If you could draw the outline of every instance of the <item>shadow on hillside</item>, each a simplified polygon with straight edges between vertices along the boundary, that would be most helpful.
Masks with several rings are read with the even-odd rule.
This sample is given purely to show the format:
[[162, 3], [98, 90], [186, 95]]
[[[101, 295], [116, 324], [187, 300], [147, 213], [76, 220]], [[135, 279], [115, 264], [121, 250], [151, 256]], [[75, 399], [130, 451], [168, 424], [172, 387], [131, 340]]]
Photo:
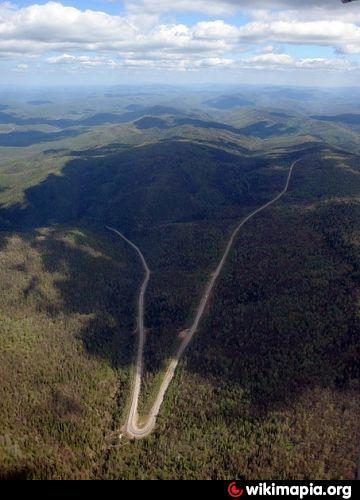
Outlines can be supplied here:
[[[31, 246], [41, 254], [44, 271], [61, 276], [55, 283], [59, 296], [58, 304], [43, 298], [40, 306], [52, 316], [65, 312], [72, 314], [87, 315], [86, 325], [80, 335], [88, 354], [104, 358], [114, 367], [130, 364], [135, 346], [134, 328], [137, 289], [143, 272], [134, 252], [116, 238], [116, 244], [105, 247], [95, 240], [82, 235], [77, 236], [77, 245], [64, 242], [55, 228], [44, 235], [27, 232], [23, 234]], [[21, 231], [61, 224], [80, 226], [85, 221], [102, 227], [108, 224], [127, 232], [143, 217], [147, 216], [138, 200], [138, 192], [143, 193], [149, 185], [154, 186], [163, 172], [156, 169], [159, 163], [159, 152], [154, 145], [143, 149], [140, 159], [133, 150], [101, 159], [88, 158], [70, 161], [63, 169], [61, 175], [49, 175], [42, 183], [25, 190], [25, 205], [16, 204], [11, 207], [0, 207], [0, 229]], [[288, 360], [282, 350], [281, 337], [276, 337], [276, 328], [271, 339], [273, 349], [264, 348], [264, 337], [269, 333], [265, 327], [262, 337], [259, 333], [248, 339], [247, 349], [254, 348], [247, 358], [241, 348], [242, 340], [235, 337], [228, 351], [223, 352], [223, 343], [230, 333], [222, 330], [216, 340], [214, 353], [209, 354], [214, 358], [206, 365], [206, 356], [213, 340], [211, 331], [202, 337], [208, 340], [196, 357], [190, 356], [189, 370], [203, 374], [211, 373], [231, 383], [237, 383], [254, 395], [254, 405], [262, 394], [269, 402], [286, 400], [297, 395], [295, 390], [291, 395], [287, 389], [293, 387], [294, 365], [299, 368], [298, 385], [300, 391], [319, 383], [319, 377], [311, 377], [306, 367], [306, 352], [313, 353], [315, 348], [311, 339], [293, 338], [286, 334]], [[249, 193], [249, 189], [234, 198], [235, 182], [223, 188], [223, 193], [230, 206], [233, 199], [247, 207], [258, 206], [262, 200], [268, 200], [273, 192], [279, 192], [284, 182], [284, 172], [279, 169], [271, 178], [273, 184], [269, 185], [269, 176], [253, 175], [253, 170], [265, 168], [266, 160], [253, 158], [252, 162], [258, 162], [255, 167], [244, 160], [244, 171], [248, 173], [257, 190]], [[180, 208], [169, 206], [173, 197], [163, 197], [163, 205], [175, 214], [188, 210], [191, 202], [196, 207], [198, 193], [193, 190], [192, 179], [184, 175], [175, 178], [175, 188], [181, 186], [189, 197], [181, 199]], [[193, 159], [194, 147], [186, 143], [178, 147], [168, 143], [166, 147], [167, 160], [172, 166], [175, 153], [175, 166], [182, 154]], [[216, 150], [211, 152], [224, 169], [241, 158]], [[227, 303], [221, 294], [227, 291], [218, 289], [216, 293], [221, 295], [219, 317], [235, 314], [237, 304]], [[300, 152], [290, 151], [280, 159], [287, 166]], [[36, 292], [37, 283], [35, 278], [23, 294]], [[236, 324], [230, 332], [240, 336], [244, 325]], [[139, 161], [140, 176], [133, 178], [134, 161]], [[197, 145], [194, 151], [200, 156], [210, 149]], [[123, 204], [118, 202], [120, 186], [125, 191]], [[354, 310], [354, 299], [349, 299], [347, 306], [352, 315]], [[254, 379], [260, 380], [261, 391], [254, 391]], [[296, 349], [301, 346], [301, 364], [296, 359]], [[335, 380], [322, 377], [321, 384], [332, 384]], [[147, 186], [141, 185], [144, 174], [149, 176]], [[255, 368], [260, 355], [263, 371]], [[326, 370], [330, 369], [331, 357], [326, 357]], [[104, 231], [100, 236], [107, 240], [113, 238]], [[154, 168], [150, 174], [145, 158]], [[194, 352], [201, 344], [195, 343], [190, 349]], [[274, 393], [274, 380], [281, 382]], [[126, 189], [130, 186], [137, 191], [129, 194]], [[155, 191], [155, 200], [164, 193]], [[167, 190], [166, 177], [161, 187]], [[317, 151], [321, 146], [310, 144]], [[164, 309], [159, 302], [158, 312]], [[258, 263], [252, 262], [256, 272]], [[161, 350], [161, 340], [156, 340]], [[346, 342], [342, 348], [345, 356]], [[121, 170], [118, 165], [129, 167]], [[330, 347], [329, 353], [336, 354]], [[212, 192], [205, 194], [210, 197]]]
[[10, 470], [2, 470], [0, 467], [0, 480], [3, 481], [25, 481], [33, 478], [36, 477], [35, 471], [34, 467], [33, 469], [29, 467], [16, 467]]
[[[250, 206], [269, 196], [268, 177], [259, 172], [268, 168], [270, 161], [262, 156], [252, 155], [251, 159], [232, 154], [218, 148], [178, 141], [164, 143], [123, 150], [123, 145], [111, 144], [103, 148], [85, 150], [77, 153], [81, 158], [68, 161], [62, 169], [60, 175], [51, 174], [41, 182], [24, 190], [24, 202], [5, 207], [0, 205], [0, 230], [42, 227], [57, 224], [67, 224], [84, 219], [103, 225], [115, 224], [124, 231], [131, 231], [166, 222], [212, 218], [216, 216], [218, 209], [224, 206], [241, 205]], [[139, 198], [147, 196], [148, 211], [144, 211]], [[273, 177], [277, 177], [279, 188], [282, 181], [282, 172], [273, 172]], [[290, 152], [282, 161], [292, 157]]]
[[44, 132], [35, 130], [31, 130], [22, 132], [11, 132], [4, 134], [0, 134], [0, 147], [12, 147], [21, 148], [28, 147], [33, 145], [42, 143], [53, 142], [70, 138], [76, 137], [88, 131], [88, 129], [84, 129], [82, 130], [66, 130], [59, 132]]
[[[138, 264], [125, 246], [118, 242], [116, 246], [111, 243], [104, 232], [89, 231], [85, 229], [58, 228], [30, 230], [19, 233], [25, 243], [24, 248], [25, 254], [20, 247], [16, 259], [23, 258], [23, 262], [15, 263], [13, 267], [14, 276], [21, 276], [20, 283], [25, 282], [22, 292], [24, 302], [33, 305], [39, 313], [60, 321], [76, 318], [80, 328], [77, 334], [88, 354], [105, 360], [114, 369], [128, 366], [132, 363], [135, 341], [135, 298], [140, 280]], [[5, 250], [12, 236], [7, 233], [0, 233], [0, 251]], [[41, 272], [37, 271], [38, 267], [33, 264], [34, 254], [29, 247], [41, 258]]]
[[[261, 415], [272, 409], [293, 403], [304, 392], [316, 387], [344, 389], [351, 387], [356, 391], [356, 381], [360, 375], [358, 362], [359, 336], [357, 293], [357, 276], [359, 249], [357, 242], [352, 243], [349, 236], [355, 234], [360, 215], [359, 206], [327, 203], [320, 212], [304, 214], [274, 212], [260, 216], [248, 230], [239, 236], [228, 270], [218, 284], [215, 294], [221, 301], [213, 300], [210, 313], [188, 354], [186, 369], [205, 378], [211, 373], [214, 388], [237, 384], [246, 391], [255, 413]], [[228, 415], [229, 421], [239, 416], [236, 408]]]
[[[54, 277], [53, 285], [57, 293], [56, 298], [43, 292], [42, 276], [31, 276], [28, 271], [28, 283], [23, 292], [25, 300], [32, 294], [36, 297], [37, 309], [55, 318], [63, 315], [67, 317], [81, 315], [84, 326], [79, 334], [86, 350], [89, 354], [105, 359], [114, 368], [130, 365], [132, 359], [134, 346], [133, 337], [135, 327], [134, 322], [135, 298], [139, 281], [138, 267], [124, 245], [117, 245], [114, 249], [107, 239], [106, 234], [82, 229], [45, 229], [25, 232], [20, 236], [41, 256], [42, 271]], [[0, 243], [4, 244], [4, 238], [0, 238]]]

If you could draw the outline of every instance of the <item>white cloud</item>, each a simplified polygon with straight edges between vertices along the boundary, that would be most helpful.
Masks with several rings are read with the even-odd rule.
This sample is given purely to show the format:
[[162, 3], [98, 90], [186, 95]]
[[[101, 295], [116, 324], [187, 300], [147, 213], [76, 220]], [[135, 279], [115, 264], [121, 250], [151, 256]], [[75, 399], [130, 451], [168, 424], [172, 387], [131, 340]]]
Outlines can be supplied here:
[[289, 65], [293, 63], [293, 58], [286, 54], [266, 53], [267, 54], [258, 55], [251, 58], [247, 59], [247, 61], [250, 61], [256, 64], [275, 64], [283, 66]]
[[343, 52], [345, 54], [360, 54], [360, 47], [359, 45], [351, 44], [345, 44], [341, 46], [341, 52]]
[[194, 0], [178, 0], [175, 4], [166, 0], [126, 0], [125, 5], [130, 13], [142, 12], [143, 14], [147, 13], [152, 15], [173, 12], [196, 12], [207, 15], [214, 16], [230, 16], [240, 11], [247, 11], [250, 15], [261, 16], [267, 15], [271, 12], [275, 12], [279, 16], [285, 16], [288, 20], [290, 16], [306, 19], [316, 19], [345, 20], [352, 21], [360, 19], [360, 12], [357, 3], [344, 5], [338, 0]]
[[142, 31], [126, 18], [88, 10], [82, 11], [73, 7], [66, 7], [59, 3], [50, 2], [44, 5], [34, 5], [20, 9], [14, 9], [7, 4], [2, 4], [0, 12], [0, 51], [13, 52], [37, 52], [69, 50], [114, 50], [118, 51], [149, 50], [157, 48], [198, 52], [211, 51], [224, 51], [240, 47], [241, 43], [278, 43], [311, 44], [332, 46], [345, 53], [357, 53], [360, 49], [360, 27], [354, 23], [339, 21], [329, 21], [325, 20], [313, 21], [279, 20], [250, 22], [242, 26], [234, 26], [221, 20], [201, 22], [192, 27], [182, 24], [160, 24], [147, 31]]
[[49, 43], [50, 39], [54, 43], [64, 42], [69, 43], [96, 43], [100, 37], [104, 40], [118, 39], [123, 40], [134, 35], [136, 30], [125, 17], [112, 16], [105, 13], [89, 10], [82, 11], [73, 7], [64, 6], [60, 3], [50, 1], [43, 5], [33, 5], [15, 10], [10, 4], [3, 4], [0, 13], [0, 39], [29, 39], [33, 41]]
[[[120, 16], [92, 10], [82, 10], [52, 1], [42, 5], [36, 4], [19, 8], [7, 3], [0, 3], [0, 57], [16, 60], [25, 56], [45, 59], [48, 66], [55, 67], [61, 65], [68, 68], [154, 68], [180, 70], [199, 70], [203, 68], [264, 67], [281, 70], [290, 69], [317, 69], [346, 71], [357, 66], [344, 57], [330, 59], [310, 57], [295, 60], [280, 47], [285, 44], [331, 47], [343, 55], [360, 54], [360, 4], [357, 9], [357, 16], [349, 17], [349, 12], [356, 12], [353, 8], [349, 10], [336, 0], [333, 9], [325, 8], [330, 1], [290, 0], [267, 1], [259, 0], [196, 0], [177, 0], [175, 10], [196, 10], [202, 8], [203, 12], [220, 16], [242, 7], [248, 9], [252, 17], [250, 21], [241, 25], [222, 19], [206, 20], [191, 24], [166, 22], [156, 14], [168, 11], [171, 4], [168, 0], [129, 0], [127, 4], [128, 10]], [[321, 13], [317, 21], [309, 20], [309, 11]], [[254, 55], [241, 59], [240, 54], [248, 50]], [[281, 10], [273, 10], [268, 7], [277, 7]], [[341, 13], [334, 19], [334, 12]]]
[[77, 57], [69, 54], [62, 54], [64, 55], [55, 56], [51, 57], [46, 60], [47, 63], [52, 64], [67, 64], [72, 63], [76, 61]]
[[[118, 51], [124, 53], [134, 51], [150, 51], [156, 49], [191, 52], [195, 54], [201, 52], [214, 52], [223, 51], [228, 48], [227, 37], [236, 29], [219, 22], [204, 26], [200, 23], [197, 27], [191, 28], [183, 24], [159, 24], [146, 31], [142, 31], [127, 18], [119, 16], [113, 16], [103, 13], [88, 10], [84, 11], [71, 7], [66, 7], [59, 3], [51, 2], [44, 5], [34, 5], [15, 10], [7, 4], [1, 4], [0, 11], [0, 52], [13, 53], [36, 53], [41, 54], [52, 51], [62, 52], [77, 51]], [[215, 36], [210, 36], [209, 31], [212, 27], [219, 32]]]
[[344, 71], [359, 70], [359, 64], [350, 62], [346, 60], [342, 59], [310, 58], [301, 58], [297, 59], [292, 57], [287, 54], [267, 53], [241, 59], [237, 63], [238, 68], [248, 68], [260, 70], [268, 69], [275, 70], [306, 70], [339, 71]]
[[[19, 9], [15, 9], [7, 3], [0, 5], [0, 51], [8, 53], [43, 53], [51, 51], [120, 51], [125, 52], [138, 50], [150, 51], [156, 48], [164, 50], [182, 50], [195, 53], [209, 51], [209, 56], [234, 49], [241, 50], [241, 46], [249, 43], [260, 44], [286, 43], [331, 46], [344, 53], [360, 53], [360, 26], [354, 23], [337, 20], [302, 21], [290, 19], [285, 20], [271, 14], [264, 20], [257, 20], [241, 26], [232, 25], [221, 20], [200, 22], [192, 26], [181, 24], [159, 24], [149, 29], [143, 29], [124, 16], [114, 16], [101, 12], [87, 10], [83, 11], [54, 2], [41, 5], [33, 5]], [[278, 2], [289, 5], [294, 2]]]
[[126, 0], [125, 3], [127, 9], [130, 13], [145, 12], [151, 14], [158, 14], [166, 12], [171, 12], [175, 11], [179, 12], [183, 11], [190, 12], [199, 12], [213, 16], [226, 15], [232, 15], [237, 9], [236, 2], [225, 0], [178, 0], [175, 4], [166, 0]]
[[67, 70], [78, 70], [95, 68], [116, 69], [124, 67], [131, 68], [146, 68], [151, 69], [174, 70], [182, 71], [187, 70], [197, 70], [201, 68], [207, 68], [220, 67], [224, 68], [233, 65], [234, 61], [232, 59], [218, 58], [206, 58], [193, 60], [190, 58], [185, 58], [181, 56], [175, 57], [165, 57], [161, 58], [156, 56], [145, 58], [137, 57], [134, 53], [132, 57], [122, 59], [118, 61], [101, 57], [92, 57], [85, 55], [76, 56], [69, 54], [64, 54], [47, 58], [46, 63], [52, 66], [60, 66]]
[[239, 31], [237, 27], [226, 23], [222, 20], [216, 20], [218, 21], [206, 22], [199, 22], [195, 27], [193, 32], [195, 37], [199, 39], [218, 40], [233, 40], [239, 37]]
[[251, 22], [239, 28], [239, 32], [240, 40], [257, 43], [265, 39], [271, 42], [277, 43], [300, 44], [331, 46], [339, 50], [345, 50], [348, 45], [360, 45], [360, 27], [355, 24], [338, 21], [315, 21], [309, 22], [287, 21], [275, 21], [273, 22]]
[[16, 71], [21, 72], [26, 72], [28, 69], [28, 65], [23, 63], [22, 64], [18, 64], [16, 67]]
[[56, 65], [71, 66], [72, 69], [83, 69], [98, 68], [102, 67], [106, 68], [115, 69], [121, 65], [119, 63], [111, 59], [107, 59], [102, 57], [93, 57], [85, 55], [76, 56], [69, 54], [63, 54], [58, 56], [54, 56], [47, 59], [46, 62], [51, 65]]

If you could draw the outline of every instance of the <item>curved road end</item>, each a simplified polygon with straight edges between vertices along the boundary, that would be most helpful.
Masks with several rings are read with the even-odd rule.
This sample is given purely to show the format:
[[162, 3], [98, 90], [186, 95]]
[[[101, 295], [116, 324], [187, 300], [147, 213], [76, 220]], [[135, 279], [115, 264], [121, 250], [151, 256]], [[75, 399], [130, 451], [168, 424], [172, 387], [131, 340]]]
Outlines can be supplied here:
[[167, 390], [173, 378], [180, 359], [197, 331], [212, 292], [225, 264], [236, 237], [243, 226], [255, 216], [275, 203], [287, 193], [294, 168], [301, 159], [297, 159], [291, 165], [287, 176], [285, 185], [282, 191], [267, 203], [252, 212], [241, 221], [232, 233], [219, 263], [214, 272], [212, 272], [206, 286], [195, 315], [194, 321], [188, 332], [168, 366], [156, 398], [144, 424], [140, 427], [137, 411], [141, 388], [141, 381], [143, 365], [143, 354], [145, 339], [144, 314], [145, 306], [145, 297], [147, 288], [151, 273], [144, 256], [138, 246], [136, 245], [119, 231], [106, 225], [107, 229], [117, 234], [135, 250], [141, 261], [145, 272], [143, 281], [139, 292], [138, 305], [137, 326], [139, 337], [132, 389], [130, 410], [125, 423], [124, 430], [130, 438], [141, 439], [149, 435], [153, 430]]

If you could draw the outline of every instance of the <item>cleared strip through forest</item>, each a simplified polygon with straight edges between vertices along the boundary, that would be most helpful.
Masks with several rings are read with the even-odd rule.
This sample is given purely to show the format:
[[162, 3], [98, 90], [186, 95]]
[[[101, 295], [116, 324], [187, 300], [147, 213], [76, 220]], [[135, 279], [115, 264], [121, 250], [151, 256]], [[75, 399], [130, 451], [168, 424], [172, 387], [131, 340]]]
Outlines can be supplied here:
[[294, 168], [300, 160], [296, 160], [291, 165], [288, 173], [284, 189], [277, 195], [267, 203], [252, 212], [242, 220], [240, 222], [232, 233], [219, 263], [215, 270], [211, 275], [207, 283], [198, 307], [196, 311], [194, 321], [188, 332], [168, 366], [153, 405], [143, 425], [139, 425], [138, 410], [138, 405], [141, 389], [141, 382], [143, 366], [143, 353], [145, 341], [145, 328], [144, 324], [145, 308], [145, 296], [151, 273], [150, 269], [143, 254], [137, 245], [127, 238], [118, 230], [108, 226], [107, 229], [115, 233], [133, 248], [139, 256], [145, 272], [143, 281], [140, 289], [138, 302], [137, 326], [139, 337], [132, 389], [130, 409], [126, 421], [124, 429], [128, 436], [139, 439], [144, 438], [152, 432], [155, 426], [157, 417], [163, 402], [165, 394], [172, 380], [181, 357], [197, 331], [212, 292], [219, 277], [223, 269], [233, 244], [240, 230], [249, 220], [275, 203], [287, 193]]

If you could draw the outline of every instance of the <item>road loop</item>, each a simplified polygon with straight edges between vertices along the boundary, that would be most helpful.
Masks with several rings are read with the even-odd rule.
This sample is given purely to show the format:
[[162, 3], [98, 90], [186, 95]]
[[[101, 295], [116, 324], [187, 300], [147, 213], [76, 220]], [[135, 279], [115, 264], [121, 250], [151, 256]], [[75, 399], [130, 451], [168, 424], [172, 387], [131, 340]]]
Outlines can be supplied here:
[[236, 237], [243, 226], [252, 218], [275, 203], [287, 193], [294, 168], [300, 160], [296, 160], [292, 164], [289, 170], [284, 188], [280, 193], [267, 203], [252, 212], [241, 221], [232, 233], [226, 247], [221, 259], [215, 271], [211, 274], [206, 286], [195, 315], [194, 321], [187, 334], [182, 341], [177, 351], [171, 360], [162, 381], [160, 388], [153, 405], [143, 425], [139, 426], [138, 410], [137, 412], [141, 388], [141, 382], [143, 367], [143, 354], [145, 339], [144, 317], [145, 313], [145, 296], [151, 273], [150, 269], [143, 254], [137, 245], [127, 238], [118, 230], [108, 226], [106, 228], [116, 234], [134, 249], [140, 258], [144, 271], [144, 279], [140, 289], [138, 301], [137, 328], [139, 336], [132, 388], [131, 403], [128, 415], [125, 423], [124, 430], [129, 437], [139, 439], [146, 438], [153, 430], [156, 423], [156, 419], [162, 405], [167, 390], [173, 378], [179, 362], [184, 352], [198, 329], [201, 320], [203, 316], [211, 294], [215, 286], [217, 280], [225, 264]]

